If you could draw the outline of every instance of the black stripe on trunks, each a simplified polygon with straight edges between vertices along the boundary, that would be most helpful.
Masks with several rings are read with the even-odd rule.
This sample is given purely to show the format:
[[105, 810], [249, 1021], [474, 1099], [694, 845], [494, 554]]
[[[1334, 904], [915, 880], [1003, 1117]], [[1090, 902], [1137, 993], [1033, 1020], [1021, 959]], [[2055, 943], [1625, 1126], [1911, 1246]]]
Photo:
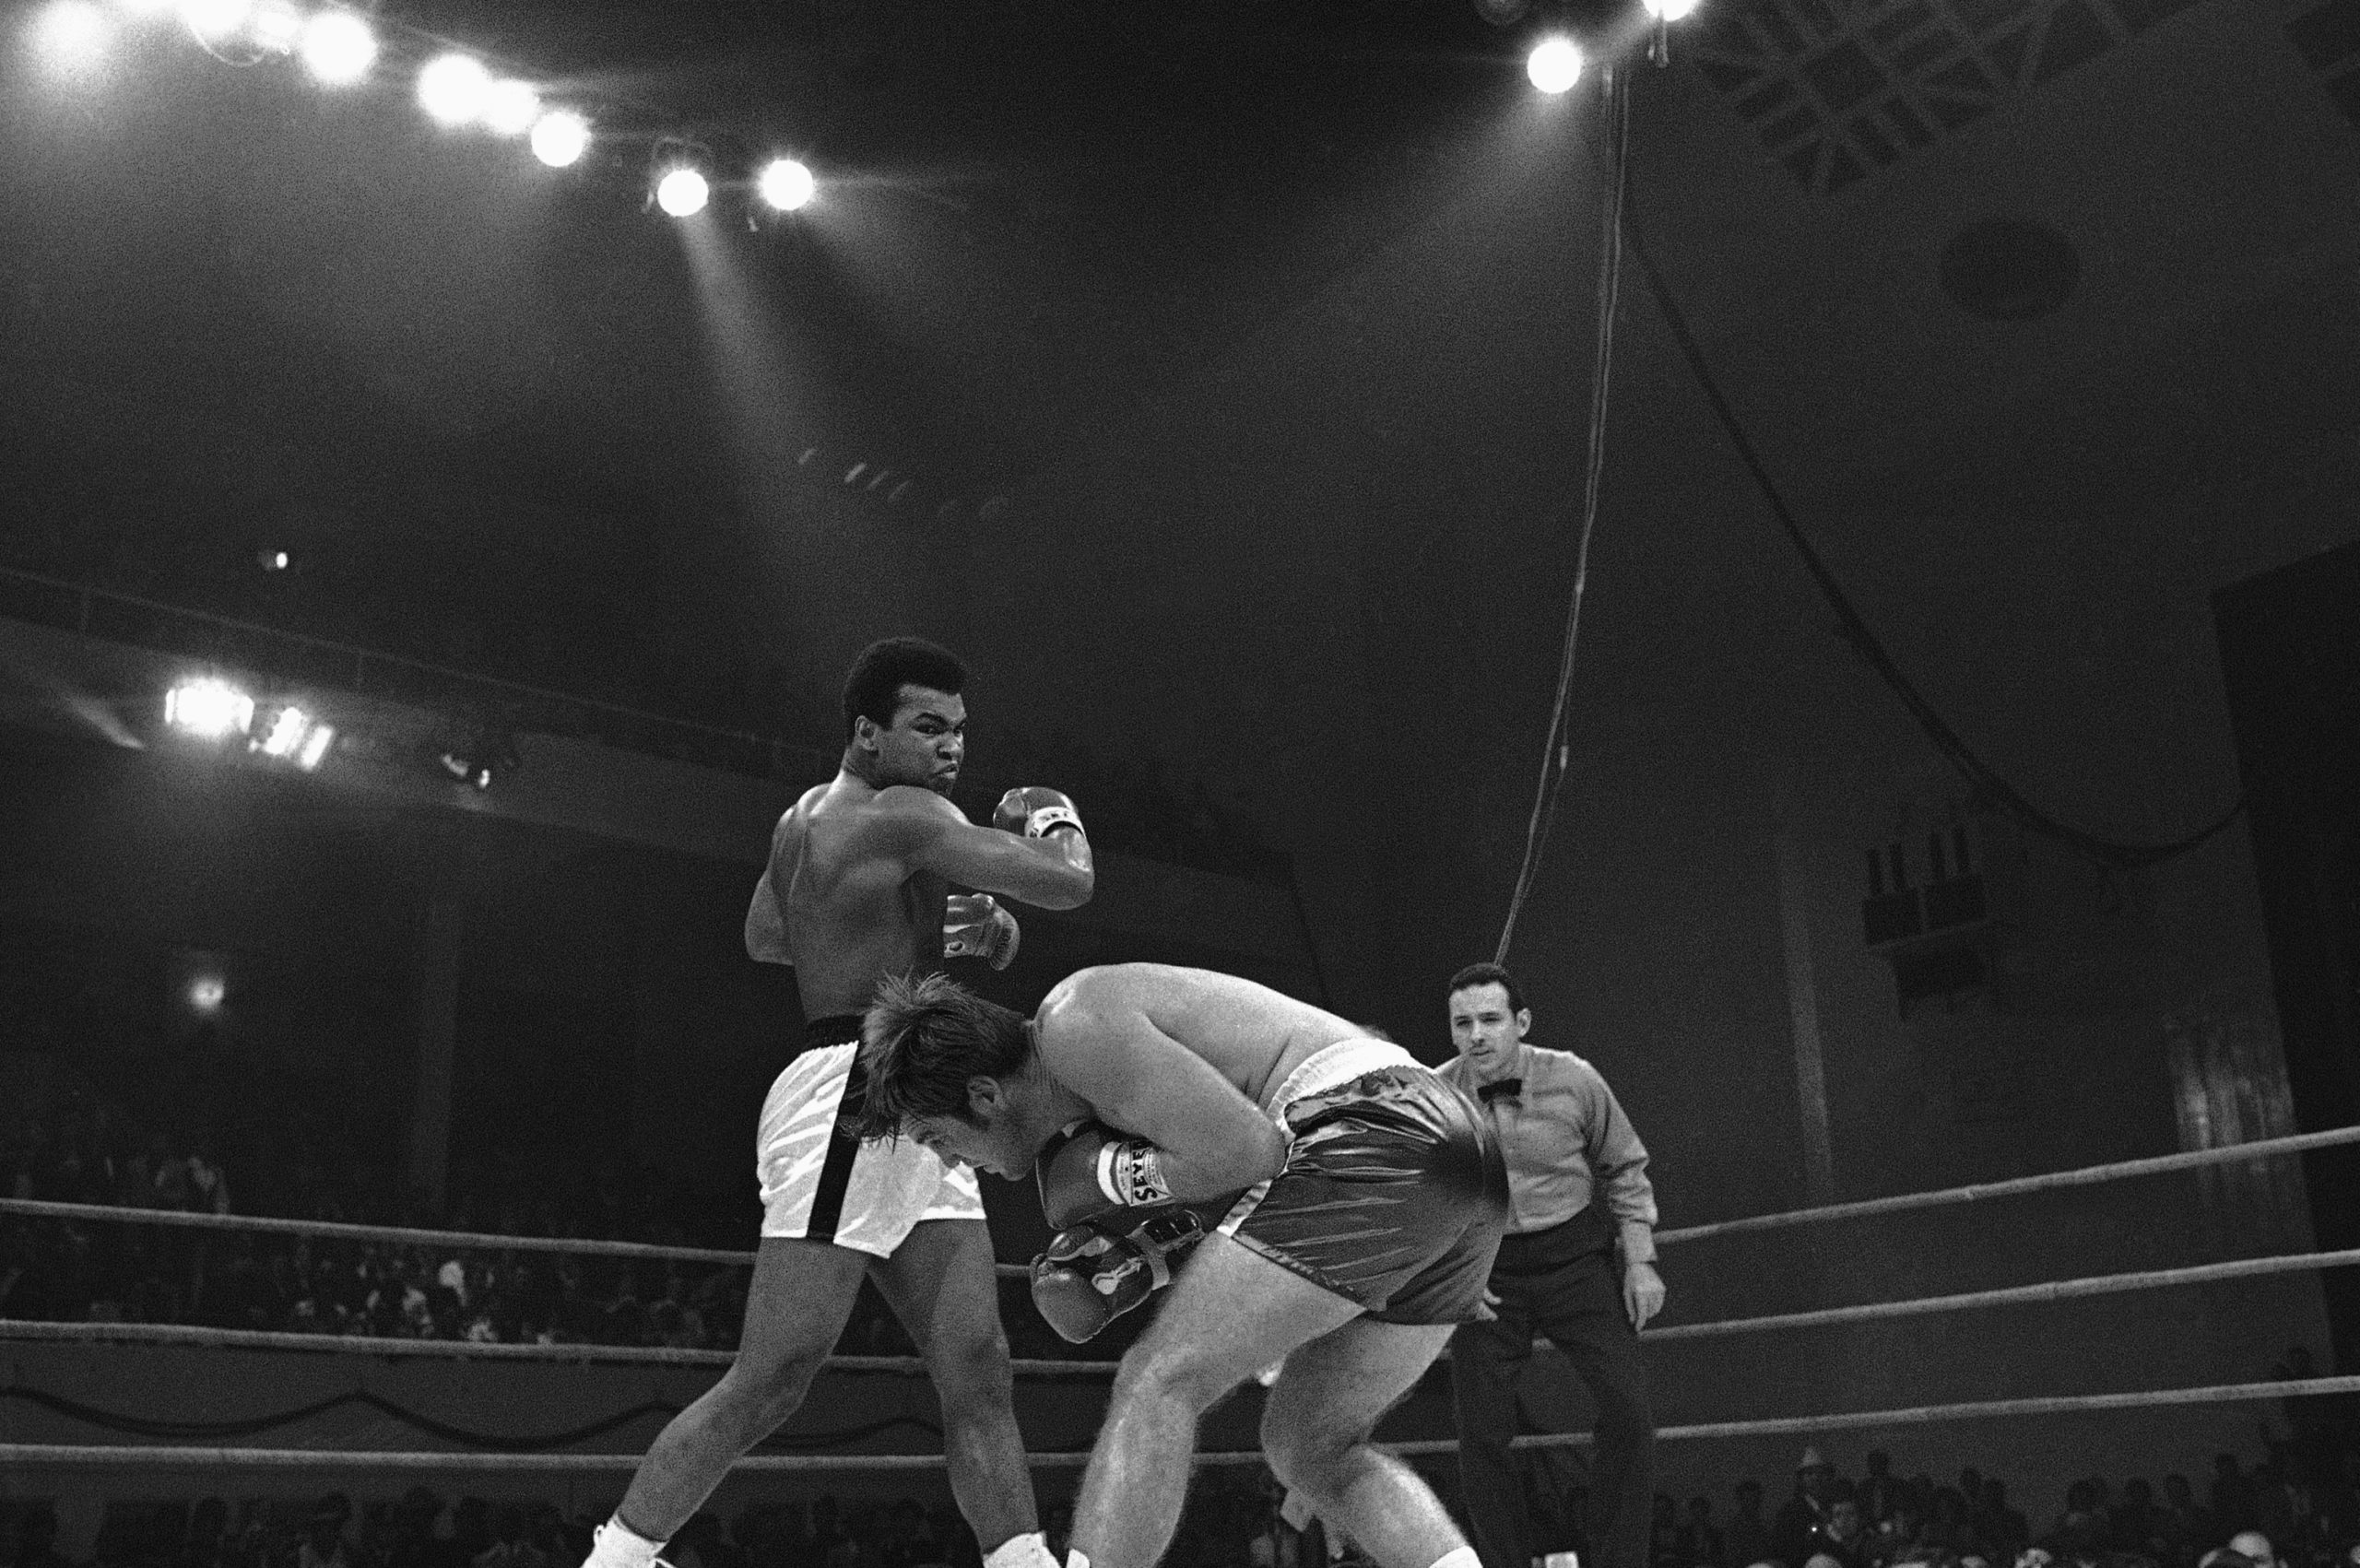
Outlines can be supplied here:
[[831, 1124], [830, 1138], [806, 1232], [808, 1240], [832, 1243], [835, 1238], [856, 1160], [861, 1148], [861, 1140], [845, 1131], [845, 1121], [856, 1115], [865, 1099], [867, 1078], [865, 1067], [856, 1050], [847, 1065], [847, 1075], [836, 1118]]

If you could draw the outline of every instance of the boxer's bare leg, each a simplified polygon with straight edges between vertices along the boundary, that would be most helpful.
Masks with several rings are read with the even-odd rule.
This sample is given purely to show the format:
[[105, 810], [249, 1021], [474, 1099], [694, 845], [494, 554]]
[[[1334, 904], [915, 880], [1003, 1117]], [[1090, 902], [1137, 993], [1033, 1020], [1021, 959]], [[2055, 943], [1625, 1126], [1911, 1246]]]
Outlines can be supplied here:
[[1013, 1376], [1000, 1315], [989, 1231], [980, 1219], [920, 1221], [891, 1256], [871, 1266], [881, 1290], [924, 1358], [940, 1401], [950, 1481], [955, 1500], [985, 1551], [1038, 1527], [1031, 1473], [1013, 1409]]
[[1163, 1303], [1152, 1326], [1124, 1358], [1083, 1483], [1073, 1531], [1073, 1548], [1095, 1568], [1150, 1568], [1171, 1541], [1188, 1487], [1198, 1420], [1215, 1401], [1261, 1368], [1359, 1315], [1355, 1303], [1306, 1280], [1224, 1235], [1206, 1238]]
[[615, 1515], [628, 1529], [649, 1541], [664, 1543], [696, 1513], [740, 1456], [792, 1416], [843, 1330], [870, 1259], [867, 1254], [805, 1239], [765, 1237], [760, 1242], [737, 1357], [719, 1381], [666, 1427], [651, 1446]]
[[1348, 1323], [1292, 1352], [1266, 1403], [1261, 1432], [1264, 1451], [1274, 1473], [1295, 1493], [1308, 1498], [1322, 1520], [1343, 1530], [1383, 1568], [1425, 1568], [1468, 1544], [1431, 1490], [1406, 1464], [1370, 1446], [1369, 1438], [1378, 1419], [1414, 1386], [1451, 1337], [1450, 1326], [1395, 1326], [1363, 1317]]

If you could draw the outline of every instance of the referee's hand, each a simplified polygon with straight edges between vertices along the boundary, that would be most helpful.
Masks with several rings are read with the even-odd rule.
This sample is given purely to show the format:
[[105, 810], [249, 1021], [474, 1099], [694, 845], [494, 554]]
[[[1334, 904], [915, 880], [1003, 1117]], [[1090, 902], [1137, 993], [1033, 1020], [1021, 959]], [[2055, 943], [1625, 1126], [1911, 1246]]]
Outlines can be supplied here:
[[1623, 1283], [1623, 1303], [1634, 1331], [1643, 1330], [1649, 1320], [1660, 1311], [1666, 1296], [1666, 1285], [1651, 1263], [1633, 1262], [1626, 1266]]

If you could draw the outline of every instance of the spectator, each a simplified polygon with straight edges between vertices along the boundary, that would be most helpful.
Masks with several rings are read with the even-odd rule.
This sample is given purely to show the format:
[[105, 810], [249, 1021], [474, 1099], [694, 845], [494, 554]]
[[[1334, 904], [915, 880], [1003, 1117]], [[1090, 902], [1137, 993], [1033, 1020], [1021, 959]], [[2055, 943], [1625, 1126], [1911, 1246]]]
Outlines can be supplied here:
[[2228, 1549], [2238, 1553], [2260, 1568], [2286, 1568], [2268, 1537], [2257, 1530], [2243, 1530], [2233, 1536], [2227, 1543]]
[[296, 1555], [296, 1568], [353, 1568], [343, 1533], [353, 1513], [350, 1499], [342, 1493], [331, 1493], [322, 1498], [311, 1514]]
[[2215, 1533], [2231, 1534], [2254, 1527], [2254, 1490], [2251, 1478], [2246, 1474], [2237, 1456], [2230, 1452], [2215, 1455], [2210, 1501], [2212, 1528]]
[[1809, 1556], [1829, 1558], [1840, 1568], [1866, 1568], [1863, 1548], [1866, 1544], [1858, 1504], [1851, 1495], [1835, 1495], [1827, 1503], [1825, 1517], [1810, 1539]]
[[1785, 1564], [1803, 1563], [1814, 1550], [1814, 1539], [1823, 1531], [1835, 1490], [1837, 1473], [1815, 1446], [1806, 1446], [1797, 1466], [1794, 1492], [1781, 1508], [1772, 1527], [1770, 1556]]
[[1735, 1488], [1733, 1512], [1726, 1535], [1726, 1550], [1730, 1568], [1748, 1568], [1770, 1556], [1771, 1532], [1762, 1515], [1764, 1493], [1760, 1482], [1747, 1478]]
[[502, 1504], [494, 1516], [492, 1542], [470, 1560], [471, 1568], [553, 1568], [547, 1555], [526, 1539], [526, 1512], [520, 1504], [510, 1503]]
[[1872, 1449], [1864, 1457], [1864, 1476], [1855, 1490], [1865, 1527], [1873, 1530], [1891, 1517], [1899, 1500], [1903, 1483], [1890, 1474], [1890, 1456], [1882, 1450]]
[[1678, 1550], [1682, 1560], [1694, 1568], [1729, 1568], [1725, 1536], [1714, 1522], [1712, 1504], [1706, 1497], [1693, 1496], [1687, 1503], [1685, 1517], [1678, 1536]]
[[1655, 1568], [1682, 1568], [1686, 1562], [1675, 1502], [1668, 1493], [1655, 1492], [1652, 1499], [1649, 1526], [1647, 1561]]
[[36, 1504], [26, 1512], [18, 1525], [17, 1548], [13, 1557], [13, 1568], [77, 1568], [73, 1563], [55, 1550], [58, 1523], [53, 1508], [45, 1503]]

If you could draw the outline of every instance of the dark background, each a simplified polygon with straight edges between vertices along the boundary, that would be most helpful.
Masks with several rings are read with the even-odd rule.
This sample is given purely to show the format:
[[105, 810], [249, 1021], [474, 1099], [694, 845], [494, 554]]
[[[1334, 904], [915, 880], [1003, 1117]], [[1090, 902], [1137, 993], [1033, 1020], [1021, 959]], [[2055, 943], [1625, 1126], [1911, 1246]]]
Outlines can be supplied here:
[[[402, 13], [629, 125], [808, 158], [824, 195], [797, 218], [749, 232], [728, 199], [687, 225], [647, 212], [631, 156], [555, 175], [507, 143], [433, 132], [395, 86], [324, 95], [280, 65], [230, 70], [161, 31], [69, 81], [15, 49], [0, 97], [0, 560], [13, 567], [826, 749], [841, 666], [871, 636], [921, 630], [974, 660], [977, 765], [1052, 779], [1130, 768], [1237, 816], [1288, 861], [1333, 1005], [1442, 1055], [1441, 979], [1495, 943], [1521, 847], [1563, 631], [1594, 327], [1603, 142], [1596, 83], [1549, 101], [1522, 81], [1524, 29], [1493, 30], [1459, 4], [1214, 4], [560, 7], [444, 6]], [[2360, 388], [2353, 0], [1711, 0], [1658, 71], [1633, 61], [1629, 217], [1771, 476], [1892, 657], [2001, 776], [2059, 819], [2118, 841], [2177, 840], [2253, 792], [2254, 819], [2149, 872], [2105, 872], [1983, 811], [1852, 645], [1780, 535], [1635, 274], [1626, 278], [1563, 816], [1514, 954], [1546, 1041], [1598, 1061], [1654, 1149], [1668, 1224], [2030, 1173], [2324, 1125], [2351, 1058], [2350, 1010], [2289, 1008], [2288, 943], [2319, 938], [2264, 880], [2277, 760], [2253, 711], [2319, 654], [2295, 645], [2224, 684], [2230, 586], [2352, 541]], [[562, 1074], [587, 1126], [663, 1072], [672, 1109], [635, 1126], [714, 1127], [709, 1144], [632, 1134], [726, 1179], [790, 999], [733, 948], [749, 868], [540, 840], [478, 898], [468, 1008], [474, 1094], [530, 1083], [544, 1035], [638, 1067]], [[2023, 1214], [1983, 1237], [1672, 1269], [1676, 1303], [1705, 1316], [1823, 1287], [1849, 1299], [1948, 1282], [2003, 1244], [2048, 1271], [2309, 1234], [2302, 1186], [2284, 1171], [2188, 1185], [2169, 1210]], [[1868, 851], [1960, 823], [2016, 868], [2017, 901], [1979, 940], [1986, 981], [1905, 1010], [1858, 923]], [[134, 763], [30, 760], [12, 739], [11, 843], [105, 842], [119, 864], [10, 862], [11, 919], [104, 927], [145, 880], [182, 890], [185, 914], [146, 921], [180, 947], [229, 948], [204, 876], [110, 828], [102, 787], [54, 773]], [[342, 850], [287, 850], [340, 920], [255, 944], [313, 975], [350, 964], [401, 995], [421, 890], [371, 870], [417, 821], [360, 829], [328, 808]], [[2323, 1298], [2307, 1280], [2209, 1304], [2073, 1363], [2093, 1380], [2260, 1375], [2292, 1337], [2328, 1346]], [[1823, 1398], [1879, 1397], [1894, 1358], [1867, 1341], [1802, 1356]], [[149, 818], [254, 839], [151, 755]], [[360, 1075], [395, 1072], [359, 1023], [335, 1026]], [[610, 1004], [622, 952], [651, 979], [624, 1015]], [[1803, 1036], [1824, 1062], [1824, 1110], [1798, 1091]], [[2348, 624], [2349, 588], [2323, 587], [2317, 625]], [[706, 1043], [693, 1073], [648, 1041]]]

